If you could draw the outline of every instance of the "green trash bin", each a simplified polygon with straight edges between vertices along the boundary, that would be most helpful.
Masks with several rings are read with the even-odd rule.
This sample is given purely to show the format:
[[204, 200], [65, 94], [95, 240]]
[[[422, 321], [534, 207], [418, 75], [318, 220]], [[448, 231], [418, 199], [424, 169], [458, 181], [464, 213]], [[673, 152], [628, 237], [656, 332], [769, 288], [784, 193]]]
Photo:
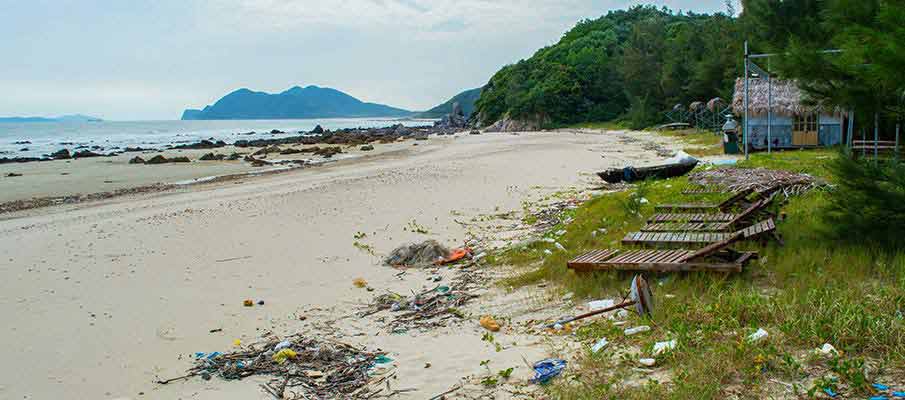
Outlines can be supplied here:
[[740, 150], [738, 136], [737, 132], [724, 132], [723, 144], [724, 146], [724, 154], [739, 154]]
[[724, 154], [739, 154], [740, 152], [738, 134], [738, 125], [731, 114], [726, 116], [727, 120], [722, 129], [723, 135]]

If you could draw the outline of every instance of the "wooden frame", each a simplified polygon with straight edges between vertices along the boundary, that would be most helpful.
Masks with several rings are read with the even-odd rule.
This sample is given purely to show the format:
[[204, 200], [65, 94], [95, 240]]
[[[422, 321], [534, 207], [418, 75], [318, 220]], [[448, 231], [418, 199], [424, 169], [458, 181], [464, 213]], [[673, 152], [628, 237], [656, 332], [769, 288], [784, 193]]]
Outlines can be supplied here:
[[659, 212], [680, 211], [696, 211], [707, 212], [726, 211], [737, 203], [745, 199], [748, 195], [754, 191], [753, 188], [748, 188], [737, 192], [730, 197], [717, 204], [699, 203], [671, 204], [656, 206], [655, 210]]
[[[673, 245], [697, 245], [718, 242], [729, 239], [732, 234], [724, 232], [681, 231], [677, 232], [641, 232], [630, 232], [622, 239], [622, 243], [626, 245], [664, 246]], [[773, 218], [750, 225], [734, 234], [741, 233], [746, 240], [762, 235], [774, 232], [776, 228]]]

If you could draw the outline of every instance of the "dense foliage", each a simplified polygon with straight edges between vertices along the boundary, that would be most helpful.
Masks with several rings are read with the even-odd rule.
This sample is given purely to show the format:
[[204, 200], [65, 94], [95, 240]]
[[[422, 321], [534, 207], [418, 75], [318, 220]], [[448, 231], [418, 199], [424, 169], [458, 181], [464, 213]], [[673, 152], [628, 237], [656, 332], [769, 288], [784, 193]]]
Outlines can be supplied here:
[[482, 124], [488, 124], [505, 117], [535, 121], [547, 126], [589, 121], [604, 121], [624, 117], [634, 126], [641, 127], [659, 121], [663, 111], [675, 104], [720, 97], [729, 98], [740, 63], [741, 32], [735, 19], [722, 13], [712, 15], [674, 13], [667, 9], [658, 9], [651, 6], [639, 6], [627, 10], [613, 11], [598, 19], [582, 21], [564, 35], [557, 44], [540, 49], [533, 57], [505, 67], [490, 80], [476, 106]]

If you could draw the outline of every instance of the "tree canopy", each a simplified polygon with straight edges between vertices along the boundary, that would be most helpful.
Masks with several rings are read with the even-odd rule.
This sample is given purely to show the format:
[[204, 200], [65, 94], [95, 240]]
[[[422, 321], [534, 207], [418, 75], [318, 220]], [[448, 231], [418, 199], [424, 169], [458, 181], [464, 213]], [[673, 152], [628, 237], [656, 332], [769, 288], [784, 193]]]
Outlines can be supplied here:
[[598, 19], [581, 21], [554, 45], [540, 49], [530, 58], [505, 67], [490, 80], [476, 106], [481, 124], [488, 124], [505, 117], [538, 121], [546, 125], [608, 120], [624, 117], [635, 126], [644, 126], [659, 120], [662, 111], [674, 104], [721, 97], [728, 98], [740, 64], [740, 29], [734, 18], [722, 13], [712, 14], [675, 13], [665, 8], [659, 9], [652, 6], [638, 6], [627, 10], [613, 11]]

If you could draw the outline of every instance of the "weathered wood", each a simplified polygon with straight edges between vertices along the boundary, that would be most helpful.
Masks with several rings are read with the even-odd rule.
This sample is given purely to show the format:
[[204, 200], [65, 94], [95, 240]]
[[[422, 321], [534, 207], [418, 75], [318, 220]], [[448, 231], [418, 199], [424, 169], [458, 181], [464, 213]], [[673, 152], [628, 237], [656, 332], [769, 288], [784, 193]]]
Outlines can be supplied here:
[[719, 203], [695, 203], [673, 204], [660, 205], [655, 207], [655, 210], [659, 212], [679, 211], [690, 212], [694, 211], [709, 212], [713, 212], [724, 211], [744, 199], [754, 191], [751, 187], [737, 192], [728, 198]]
[[693, 163], [681, 163], [660, 165], [656, 166], [631, 168], [633, 167], [619, 168], [613, 168], [597, 173], [600, 178], [609, 183], [630, 182], [638, 181], [650, 178], [669, 178], [683, 175], [694, 169], [697, 164], [697, 160]]

